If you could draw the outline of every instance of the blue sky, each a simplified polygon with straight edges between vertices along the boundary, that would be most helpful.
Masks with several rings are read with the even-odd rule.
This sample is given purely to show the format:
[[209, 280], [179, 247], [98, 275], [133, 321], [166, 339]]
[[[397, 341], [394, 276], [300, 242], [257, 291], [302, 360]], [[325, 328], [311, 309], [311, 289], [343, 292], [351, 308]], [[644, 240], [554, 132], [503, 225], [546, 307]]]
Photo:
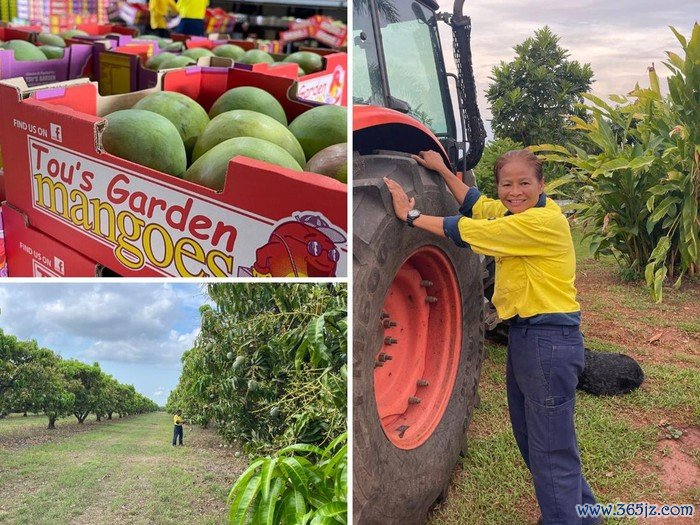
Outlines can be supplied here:
[[[624, 94], [632, 90], [637, 82], [643, 86], [648, 86], [647, 67], [654, 63], [660, 77], [667, 77], [667, 68], [661, 63], [666, 59], [665, 50], [680, 52], [680, 45], [668, 26], [673, 26], [688, 38], [694, 21], [699, 21], [700, 5], [697, 0], [668, 0], [661, 2], [654, 0], [589, 0], [567, 1], [541, 0], [472, 0], [465, 3], [465, 13], [472, 19], [472, 47], [475, 77], [479, 94], [478, 100], [480, 112], [489, 131], [490, 110], [484, 96], [492, 69], [502, 60], [509, 61], [514, 58], [513, 47], [533, 35], [535, 30], [547, 25], [560, 37], [560, 45], [571, 52], [569, 59], [591, 64], [594, 74], [593, 93], [603, 97], [613, 93]], [[451, 50], [451, 31], [442, 23], [443, 46]], [[452, 12], [453, 0], [438, 0], [441, 11]], [[455, 71], [454, 62], [447, 60], [448, 70]], [[667, 84], [662, 81], [662, 90]]]
[[17, 283], [0, 285], [0, 329], [23, 340], [36, 339], [39, 345], [53, 350], [65, 358], [74, 358], [88, 363], [99, 362], [102, 369], [122, 383], [133, 384], [140, 393], [163, 405], [179, 379], [181, 368], [180, 358], [183, 352], [192, 347], [200, 326], [198, 308], [209, 300], [200, 284], [142, 283], [127, 282], [115, 283], [67, 283], [42, 281], [41, 283]]

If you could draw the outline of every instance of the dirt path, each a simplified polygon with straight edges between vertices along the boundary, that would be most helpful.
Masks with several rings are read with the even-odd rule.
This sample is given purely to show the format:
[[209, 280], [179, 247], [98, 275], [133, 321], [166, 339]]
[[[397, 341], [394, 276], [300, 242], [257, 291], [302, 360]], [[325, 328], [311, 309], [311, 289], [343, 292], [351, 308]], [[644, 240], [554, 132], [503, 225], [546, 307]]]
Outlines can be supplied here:
[[213, 431], [196, 428], [186, 430], [184, 447], [171, 447], [172, 423], [167, 414], [156, 413], [99, 423], [76, 429], [66, 425], [62, 432], [48, 435], [37, 428], [36, 436], [19, 436], [15, 433], [0, 437], [0, 522], [19, 524], [68, 523], [78, 525], [93, 525], [118, 523], [149, 524], [186, 523], [218, 524], [225, 521], [227, 492], [245, 467], [247, 462], [235, 457], [233, 449], [220, 447], [221, 443]]

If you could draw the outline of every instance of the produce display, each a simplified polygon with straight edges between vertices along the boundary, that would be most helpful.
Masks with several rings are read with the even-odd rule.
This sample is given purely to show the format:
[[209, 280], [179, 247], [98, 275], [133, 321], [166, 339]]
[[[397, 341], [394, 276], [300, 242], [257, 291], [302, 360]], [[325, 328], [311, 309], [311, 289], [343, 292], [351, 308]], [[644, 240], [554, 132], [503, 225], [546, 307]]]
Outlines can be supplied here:
[[314, 108], [300, 115], [289, 125], [289, 129], [297, 139], [303, 148], [307, 158], [310, 158], [323, 149], [333, 145], [347, 141], [347, 131], [346, 127], [347, 117], [347, 108], [340, 106], [327, 105]]
[[[263, 161], [297, 171], [314, 171], [345, 183], [347, 179], [347, 109], [339, 106], [321, 106], [310, 109], [298, 117], [287, 127], [287, 119], [281, 104], [270, 94], [259, 88], [246, 86], [231, 89], [218, 98], [209, 114], [194, 100], [180, 93], [164, 91], [150, 94], [138, 101], [132, 109], [116, 111], [105, 116], [108, 124], [103, 135], [103, 145], [106, 152], [216, 190], [223, 190], [229, 159], [239, 155]], [[307, 166], [307, 159], [313, 160]]]
[[43, 61], [47, 59], [46, 55], [41, 52], [39, 48], [29, 42], [21, 40], [11, 40], [0, 45], [0, 48], [11, 50], [13, 51], [15, 60], [20, 61]]
[[301, 52], [292, 53], [282, 61], [285, 62], [290, 62], [297, 63], [304, 72], [304, 74], [310, 74], [318, 71], [322, 69], [323, 65], [321, 56], [315, 53], [310, 52], [300, 51]]
[[185, 95], [175, 92], [164, 91], [148, 95], [135, 104], [132, 108], [155, 112], [166, 118], [174, 124], [179, 133], [185, 148], [189, 160], [196, 142], [210, 121], [206, 111], [195, 101]]
[[228, 91], [219, 97], [212, 107], [209, 112], [209, 117], [213, 119], [218, 115], [224, 112], [239, 109], [246, 109], [268, 115], [286, 126], [288, 124], [286, 115], [282, 106], [277, 99], [265, 91], [259, 88], [247, 86], [242, 86]]
[[[283, 53], [251, 49], [252, 42], [175, 37], [178, 41], [148, 35], [140, 37], [119, 26], [87, 25], [58, 34], [0, 28], [0, 79], [23, 77], [26, 87], [13, 81], [0, 86], [0, 138], [3, 148], [19, 154], [4, 158], [6, 200], [19, 214], [9, 233], [16, 276], [87, 276], [102, 272], [128, 276], [338, 276], [347, 272], [345, 208], [347, 172], [347, 110], [337, 105], [328, 111], [327, 104], [345, 104], [346, 57], [343, 53]], [[296, 241], [299, 236], [323, 239], [323, 249], [309, 257], [308, 241]], [[21, 251], [28, 241], [41, 262], [39, 266]], [[68, 80], [60, 91], [43, 84]]]
[[212, 51], [215, 56], [230, 58], [237, 60], [241, 58], [245, 54], [245, 50], [239, 46], [231, 44], [224, 44], [214, 48]]
[[104, 117], [108, 124], [102, 136], [102, 142], [105, 150], [117, 156], [177, 177], [182, 177], [187, 167], [186, 150], [178, 129], [171, 121], [155, 112], [138, 109], [118, 110]]

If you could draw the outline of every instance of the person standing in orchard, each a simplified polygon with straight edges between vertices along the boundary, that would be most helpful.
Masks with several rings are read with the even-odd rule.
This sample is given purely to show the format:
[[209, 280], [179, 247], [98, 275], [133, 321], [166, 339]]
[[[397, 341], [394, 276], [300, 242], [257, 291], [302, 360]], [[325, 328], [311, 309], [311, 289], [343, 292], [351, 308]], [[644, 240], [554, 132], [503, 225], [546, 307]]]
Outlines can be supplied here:
[[184, 430], [183, 427], [184, 421], [181, 416], [181, 411], [177, 410], [173, 418], [174, 425], [174, 429], [172, 445], [175, 446], [179, 440], [179, 445], [183, 445]]
[[575, 277], [575, 253], [568, 222], [557, 204], [545, 195], [541, 161], [527, 149], [507, 152], [498, 159], [494, 168], [499, 200], [484, 197], [475, 187], [468, 187], [451, 172], [437, 152], [425, 151], [413, 157], [419, 164], [440, 174], [461, 207], [457, 216], [441, 217], [423, 215], [396, 181], [383, 178], [391, 194], [395, 215], [408, 225], [452, 240], [459, 246], [471, 248], [474, 252], [496, 258], [496, 278], [492, 301], [500, 318], [510, 322], [506, 377], [508, 406], [512, 429], [520, 452], [531, 474], [542, 516], [538, 522], [547, 525], [598, 525], [603, 518], [580, 518], [575, 507], [582, 504], [596, 505], [594, 494], [582, 474], [580, 456], [574, 424], [575, 393], [579, 374], [584, 368], [583, 338], [580, 332], [580, 306], [576, 300]]

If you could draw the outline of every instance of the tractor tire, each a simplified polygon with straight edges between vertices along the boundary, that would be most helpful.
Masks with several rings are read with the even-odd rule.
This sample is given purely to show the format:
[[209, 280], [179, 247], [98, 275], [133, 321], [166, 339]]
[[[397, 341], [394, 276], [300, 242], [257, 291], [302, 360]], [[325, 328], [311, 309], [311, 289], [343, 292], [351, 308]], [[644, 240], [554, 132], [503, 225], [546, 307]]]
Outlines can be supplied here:
[[[422, 167], [404, 154], [383, 151], [373, 155], [355, 155], [353, 191], [354, 204], [353, 363], [353, 429], [354, 523], [361, 525], [424, 524], [429, 509], [447, 494], [452, 471], [465, 449], [466, 432], [477, 397], [477, 388], [484, 351], [482, 266], [479, 257], [470, 250], [458, 247], [451, 241], [408, 226], [395, 217], [389, 192], [382, 179], [386, 176], [399, 182], [410, 197], [416, 196], [416, 207], [428, 215], [446, 216], [458, 214], [457, 203], [438, 175]], [[404, 412], [392, 412], [393, 406], [407, 399]], [[410, 375], [418, 369], [419, 381]]]

